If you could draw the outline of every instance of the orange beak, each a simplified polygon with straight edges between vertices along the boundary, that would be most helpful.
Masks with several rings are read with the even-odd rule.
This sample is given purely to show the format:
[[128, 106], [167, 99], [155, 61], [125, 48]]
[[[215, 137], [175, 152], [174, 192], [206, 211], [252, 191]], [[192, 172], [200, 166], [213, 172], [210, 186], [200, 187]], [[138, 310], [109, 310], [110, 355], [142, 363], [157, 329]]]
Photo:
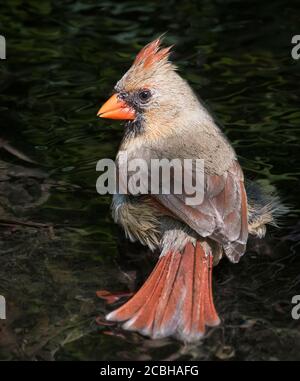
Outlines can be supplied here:
[[127, 120], [134, 120], [136, 117], [135, 111], [131, 108], [123, 101], [118, 99], [117, 94], [114, 94], [105, 102], [99, 110], [97, 114], [97, 116], [101, 117], [102, 118], [114, 119]]

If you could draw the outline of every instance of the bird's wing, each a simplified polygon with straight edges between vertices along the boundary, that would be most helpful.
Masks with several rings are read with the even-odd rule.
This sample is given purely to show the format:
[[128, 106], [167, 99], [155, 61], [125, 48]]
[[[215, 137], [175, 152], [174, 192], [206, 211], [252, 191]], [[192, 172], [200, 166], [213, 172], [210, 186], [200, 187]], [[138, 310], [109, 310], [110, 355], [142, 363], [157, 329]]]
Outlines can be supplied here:
[[244, 186], [243, 174], [237, 161], [235, 159], [232, 165], [223, 175], [204, 175], [204, 193], [203, 202], [199, 205], [186, 205], [186, 194], [151, 194], [151, 197], [157, 202], [169, 210], [174, 217], [179, 219], [185, 223], [198, 233], [201, 237], [209, 237], [222, 244], [225, 253], [232, 262], [238, 262], [245, 251], [248, 234], [247, 209], [247, 198]]

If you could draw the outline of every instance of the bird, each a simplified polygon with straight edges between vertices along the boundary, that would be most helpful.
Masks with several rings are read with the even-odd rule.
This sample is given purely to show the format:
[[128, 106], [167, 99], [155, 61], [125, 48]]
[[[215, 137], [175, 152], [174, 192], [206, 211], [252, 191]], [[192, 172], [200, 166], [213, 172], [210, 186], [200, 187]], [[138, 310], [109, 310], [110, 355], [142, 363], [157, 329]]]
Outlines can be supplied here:
[[122, 152], [126, 152], [128, 160], [141, 159], [149, 163], [154, 159], [203, 159], [203, 199], [199, 205], [187, 205], [185, 194], [168, 193], [126, 194], [120, 192], [113, 195], [111, 208], [114, 221], [122, 227], [128, 239], [139, 242], [160, 254], [155, 267], [140, 289], [124, 304], [106, 315], [106, 320], [121, 323], [124, 330], [135, 331], [154, 340], [171, 336], [186, 343], [196, 342], [204, 338], [208, 327], [215, 327], [222, 323], [214, 304], [212, 285], [212, 270], [223, 257], [236, 264], [245, 253], [249, 235], [261, 238], [265, 235], [267, 223], [275, 225], [275, 216], [280, 208], [278, 198], [265, 195], [256, 185], [251, 184], [247, 195], [245, 178], [234, 149], [213, 117], [185, 79], [180, 76], [176, 66], [170, 60], [171, 47], [163, 47], [161, 36], [145, 46], [137, 55], [132, 65], [115, 86], [113, 94], [102, 106], [97, 113], [98, 117], [125, 121], [124, 132], [116, 159], [116, 165], [119, 171], [123, 171], [120, 158]]

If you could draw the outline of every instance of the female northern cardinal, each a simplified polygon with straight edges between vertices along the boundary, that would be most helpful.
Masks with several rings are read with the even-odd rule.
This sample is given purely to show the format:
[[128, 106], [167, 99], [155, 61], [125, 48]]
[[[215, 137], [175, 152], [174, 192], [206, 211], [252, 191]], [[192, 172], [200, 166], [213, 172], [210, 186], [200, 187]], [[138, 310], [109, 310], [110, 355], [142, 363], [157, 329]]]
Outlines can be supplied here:
[[114, 220], [122, 226], [130, 240], [138, 240], [152, 250], [159, 249], [161, 253], [157, 265], [143, 286], [129, 301], [106, 317], [109, 321], [125, 322], [123, 327], [156, 338], [175, 336], [187, 342], [195, 341], [202, 337], [205, 331], [205, 326], [216, 326], [221, 322], [215, 310], [212, 293], [212, 268], [224, 255], [235, 264], [244, 253], [249, 233], [259, 236], [264, 235], [266, 223], [272, 223], [272, 205], [268, 202], [253, 206], [247, 198], [242, 172], [233, 149], [201, 102], [197, 98], [186, 81], [177, 74], [175, 66], [169, 61], [169, 48], [160, 48], [160, 39], [156, 39], [141, 50], [132, 66], [115, 86], [115, 93], [99, 110], [98, 117], [128, 120], [119, 152], [126, 151], [128, 159], [141, 158], [148, 162], [153, 158], [195, 158], [204, 159], [204, 199], [200, 205], [192, 206], [185, 204], [183, 196], [176, 194], [125, 195], [119, 194], [114, 196], [112, 206]]

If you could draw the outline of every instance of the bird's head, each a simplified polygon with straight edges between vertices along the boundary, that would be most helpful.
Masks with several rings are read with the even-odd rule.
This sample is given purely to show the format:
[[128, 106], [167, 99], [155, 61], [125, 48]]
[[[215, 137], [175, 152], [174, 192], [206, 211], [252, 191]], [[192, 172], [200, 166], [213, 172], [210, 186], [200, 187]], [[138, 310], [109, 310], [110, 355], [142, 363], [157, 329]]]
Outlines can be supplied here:
[[183, 125], [183, 121], [192, 120], [199, 111], [199, 102], [188, 84], [177, 74], [175, 66], [169, 60], [169, 55], [171, 47], [162, 48], [160, 37], [144, 47], [136, 57], [131, 67], [117, 83], [115, 87], [115, 92], [109, 99], [100, 109], [97, 115], [102, 118], [128, 120], [127, 126], [130, 131], [130, 127], [137, 133], [146, 133], [149, 135], [156, 136], [164, 133], [168, 133], [178, 125]]

